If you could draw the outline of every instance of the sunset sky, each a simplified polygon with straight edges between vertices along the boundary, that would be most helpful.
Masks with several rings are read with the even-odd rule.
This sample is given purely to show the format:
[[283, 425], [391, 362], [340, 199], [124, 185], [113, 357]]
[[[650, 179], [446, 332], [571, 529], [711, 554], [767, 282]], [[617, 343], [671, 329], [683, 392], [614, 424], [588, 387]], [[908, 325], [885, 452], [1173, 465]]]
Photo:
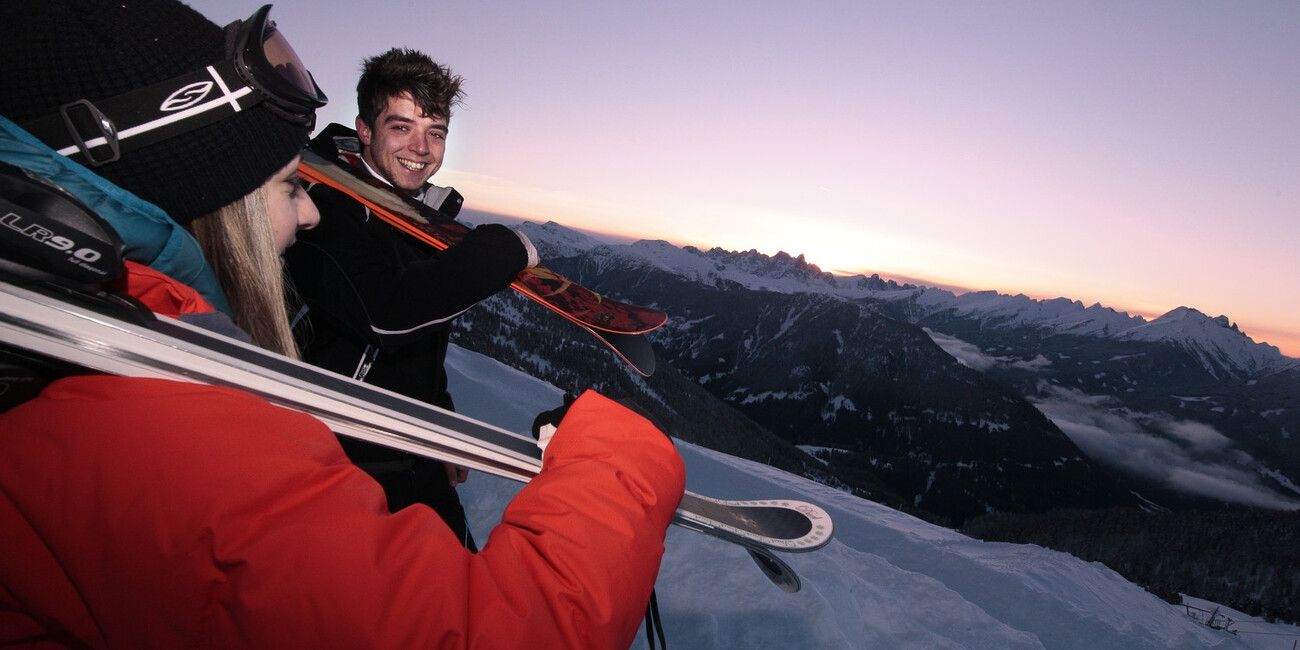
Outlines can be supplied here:
[[[472, 208], [682, 245], [801, 254], [824, 269], [1047, 298], [1062, 296], [1153, 317], [1182, 305], [1229, 317], [1253, 338], [1300, 355], [1300, 3], [1163, 1], [1081, 2], [573, 2], [294, 1], [277, 3], [272, 14], [332, 100], [319, 121], [352, 124], [360, 60], [395, 46], [422, 49], [466, 78], [467, 102], [452, 119], [448, 156], [434, 182], [459, 188]], [[191, 4], [220, 25], [253, 14], [258, 2], [203, 0]]]

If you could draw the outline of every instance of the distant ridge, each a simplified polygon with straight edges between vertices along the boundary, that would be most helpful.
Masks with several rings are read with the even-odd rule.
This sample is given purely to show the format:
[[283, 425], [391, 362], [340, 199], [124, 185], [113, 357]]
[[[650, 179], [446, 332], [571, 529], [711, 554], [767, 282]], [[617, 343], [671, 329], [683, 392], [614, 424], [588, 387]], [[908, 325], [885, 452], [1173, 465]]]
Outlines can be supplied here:
[[875, 275], [840, 276], [826, 272], [800, 255], [796, 257], [783, 252], [770, 256], [754, 251], [737, 252], [714, 248], [706, 251], [692, 246], [678, 247], [661, 240], [640, 240], [628, 245], [610, 244], [552, 222], [541, 224], [525, 222], [518, 227], [551, 247], [544, 251], [547, 257], [567, 257], [605, 247], [611, 253], [635, 258], [652, 267], [715, 287], [730, 281], [748, 289], [789, 293], [820, 293], [853, 300], [869, 299], [907, 303], [916, 319], [947, 311], [961, 317], [978, 318], [994, 326], [1047, 328], [1057, 333], [1147, 341], [1165, 341], [1178, 344], [1197, 356], [1211, 372], [1260, 373], [1296, 367], [1300, 360], [1284, 356], [1276, 346], [1254, 341], [1223, 316], [1212, 318], [1190, 307], [1179, 307], [1152, 321], [1098, 304], [1084, 306], [1080, 301], [1061, 298], [1043, 300], [988, 290], [959, 293], [946, 289], [894, 282]]

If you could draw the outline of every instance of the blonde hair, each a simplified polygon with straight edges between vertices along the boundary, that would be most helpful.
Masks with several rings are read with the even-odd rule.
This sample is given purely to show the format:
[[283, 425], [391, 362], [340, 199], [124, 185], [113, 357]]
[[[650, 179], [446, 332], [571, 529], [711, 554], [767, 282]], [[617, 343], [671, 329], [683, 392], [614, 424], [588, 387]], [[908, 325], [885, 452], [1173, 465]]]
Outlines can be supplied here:
[[263, 185], [242, 198], [224, 206], [204, 217], [194, 220], [187, 226], [198, 241], [231, 305], [236, 323], [261, 347], [297, 359], [299, 353], [291, 331], [286, 305], [286, 286], [282, 261], [274, 236]]

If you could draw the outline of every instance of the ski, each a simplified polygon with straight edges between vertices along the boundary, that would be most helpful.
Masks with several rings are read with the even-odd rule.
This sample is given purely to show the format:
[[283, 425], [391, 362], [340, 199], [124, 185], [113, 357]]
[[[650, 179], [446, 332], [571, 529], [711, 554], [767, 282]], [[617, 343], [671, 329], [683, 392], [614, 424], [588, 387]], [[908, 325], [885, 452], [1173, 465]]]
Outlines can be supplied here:
[[[668, 317], [661, 311], [620, 302], [603, 296], [541, 266], [521, 270], [511, 287], [588, 331], [639, 373], [648, 376], [654, 372], [655, 358], [649, 343], [642, 335], [663, 325]], [[368, 207], [373, 214], [404, 233], [439, 250], [444, 250], [464, 237], [468, 227], [428, 206], [397, 193], [390, 187], [351, 165], [328, 159], [324, 154], [307, 149], [299, 166], [299, 173], [307, 182], [325, 184], [344, 193]]]
[[[0, 283], [0, 341], [4, 347], [97, 372], [132, 377], [152, 377], [235, 388], [260, 396], [271, 403], [315, 416], [337, 433], [418, 454], [522, 482], [530, 480], [541, 469], [541, 454], [533, 439], [284, 357], [224, 336], [169, 318], [155, 315], [109, 292], [92, 293], [46, 283], [17, 286], [6, 275]], [[813, 504], [789, 500], [725, 501], [686, 493], [673, 523], [770, 556], [769, 551], [800, 552], [817, 550], [830, 541], [834, 529], [828, 513]]]
[[830, 540], [833, 528], [829, 515], [822, 508], [806, 502], [790, 500], [746, 501], [721, 500], [687, 492], [683, 498], [677, 516], [683, 526], [688, 528], [697, 523], [710, 528], [710, 535], [729, 539], [738, 544], [789, 552], [804, 552], [819, 549]]
[[796, 593], [802, 588], [802, 581], [790, 566], [769, 551], [761, 549], [747, 548], [747, 552], [767, 578], [777, 586], [788, 593]]

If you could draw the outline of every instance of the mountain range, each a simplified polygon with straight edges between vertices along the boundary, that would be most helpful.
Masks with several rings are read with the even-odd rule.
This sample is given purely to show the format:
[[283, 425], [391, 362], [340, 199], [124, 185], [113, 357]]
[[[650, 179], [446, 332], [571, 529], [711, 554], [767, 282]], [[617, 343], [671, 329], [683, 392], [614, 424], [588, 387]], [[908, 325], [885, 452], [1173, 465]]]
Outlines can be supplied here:
[[1184, 306], [1153, 320], [1063, 298], [1047, 300], [988, 292], [961, 293], [867, 276], [832, 276], [799, 256], [680, 247], [658, 240], [616, 245], [553, 223], [520, 225], [537, 245], [547, 266], [608, 296], [661, 309], [671, 316], [668, 324], [650, 335], [662, 367], [652, 378], [640, 379], [569, 329], [505, 295], [468, 314], [461, 342], [557, 383], [578, 383], [629, 395], [691, 438], [724, 451], [766, 462], [950, 526], [993, 512], [1041, 512], [1056, 508], [1130, 506], [1154, 510], [1248, 507], [1300, 508], [1300, 450], [1291, 438], [1300, 430], [1300, 362], [1246, 336], [1229, 321]]

